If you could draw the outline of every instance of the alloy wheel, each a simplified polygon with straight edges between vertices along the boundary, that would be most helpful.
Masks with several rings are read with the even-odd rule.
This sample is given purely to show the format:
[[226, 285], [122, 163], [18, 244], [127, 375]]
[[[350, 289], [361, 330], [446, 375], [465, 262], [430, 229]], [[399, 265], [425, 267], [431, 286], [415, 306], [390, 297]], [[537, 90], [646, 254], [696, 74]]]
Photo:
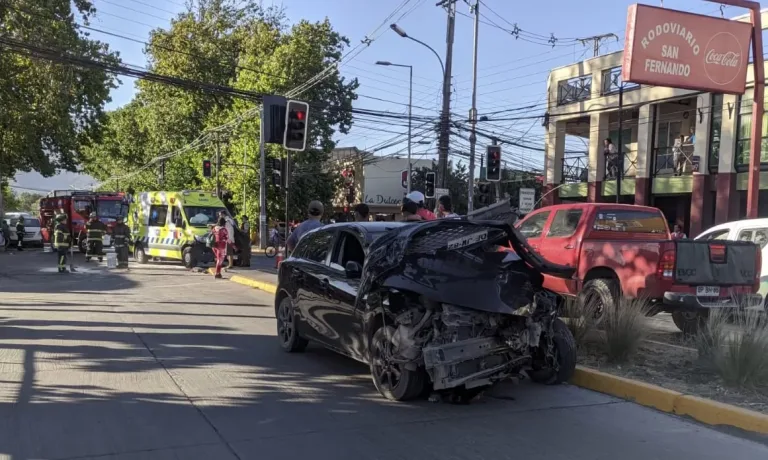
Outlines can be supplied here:
[[292, 304], [290, 301], [283, 301], [278, 310], [277, 324], [278, 332], [282, 346], [289, 346], [295, 334], [295, 329]]
[[391, 391], [395, 389], [400, 384], [402, 376], [402, 370], [399, 364], [392, 359], [392, 342], [387, 338], [392, 336], [391, 328], [387, 328], [386, 334], [378, 334], [378, 340], [373, 344], [372, 371], [380, 386]]

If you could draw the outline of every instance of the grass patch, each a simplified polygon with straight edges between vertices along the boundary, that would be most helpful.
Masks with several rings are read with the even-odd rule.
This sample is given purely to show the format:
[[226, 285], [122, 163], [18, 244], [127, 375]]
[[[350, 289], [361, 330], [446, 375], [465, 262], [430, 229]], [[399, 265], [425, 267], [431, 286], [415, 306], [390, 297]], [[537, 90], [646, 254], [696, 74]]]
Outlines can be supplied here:
[[603, 339], [603, 344], [608, 361], [612, 363], [627, 363], [636, 354], [643, 340], [649, 336], [649, 330], [646, 314], [650, 307], [649, 302], [644, 299], [627, 299], [621, 298], [616, 308], [607, 308], [600, 323], [600, 325], [604, 332]]
[[578, 299], [572, 298], [566, 298], [563, 305], [562, 314], [563, 318], [566, 319], [566, 323], [572, 334], [578, 347], [582, 347], [585, 343], [586, 339], [597, 326], [597, 304], [593, 302], [586, 305]]

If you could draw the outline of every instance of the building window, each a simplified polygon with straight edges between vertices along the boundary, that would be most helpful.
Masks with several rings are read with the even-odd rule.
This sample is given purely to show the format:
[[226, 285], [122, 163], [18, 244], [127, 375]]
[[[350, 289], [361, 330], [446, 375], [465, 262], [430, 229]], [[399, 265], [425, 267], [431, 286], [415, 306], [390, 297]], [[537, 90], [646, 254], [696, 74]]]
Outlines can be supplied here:
[[561, 105], [590, 99], [591, 95], [592, 77], [591, 75], [589, 76], [582, 76], [560, 81], [558, 84], [558, 104]]
[[[739, 172], [743, 172], [747, 170], [749, 165], [749, 155], [750, 151], [753, 93], [753, 89], [749, 87], [739, 99], [739, 109], [736, 150], [735, 169]], [[762, 123], [761, 161], [762, 165], [768, 163], [768, 114], [764, 112]]]
[[711, 102], [711, 112], [709, 136], [709, 147], [708, 168], [711, 173], [715, 173], [718, 171], [719, 163], [719, 154], [722, 122], [723, 94], [713, 94]]
[[640, 84], [629, 82], [624, 83], [622, 82], [621, 75], [621, 66], [618, 66], [602, 71], [602, 95], [608, 95], [618, 93], [620, 88], [623, 83], [625, 92], [636, 89], [640, 88]]

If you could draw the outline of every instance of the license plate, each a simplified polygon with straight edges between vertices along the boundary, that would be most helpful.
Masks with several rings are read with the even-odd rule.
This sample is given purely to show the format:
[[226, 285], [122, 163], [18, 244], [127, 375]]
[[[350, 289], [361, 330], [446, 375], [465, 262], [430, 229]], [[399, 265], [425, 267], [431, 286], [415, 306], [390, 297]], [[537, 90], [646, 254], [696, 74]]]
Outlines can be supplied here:
[[487, 240], [488, 236], [488, 231], [482, 231], [460, 238], [448, 241], [447, 244], [447, 250], [453, 250], [458, 249], [480, 242]]
[[696, 291], [697, 289], [697, 296], [704, 297], [720, 297], [720, 287], [716, 286], [697, 286]]
[[110, 236], [106, 235], [103, 238], [103, 244], [105, 245], [109, 245], [111, 243], [111, 239]]

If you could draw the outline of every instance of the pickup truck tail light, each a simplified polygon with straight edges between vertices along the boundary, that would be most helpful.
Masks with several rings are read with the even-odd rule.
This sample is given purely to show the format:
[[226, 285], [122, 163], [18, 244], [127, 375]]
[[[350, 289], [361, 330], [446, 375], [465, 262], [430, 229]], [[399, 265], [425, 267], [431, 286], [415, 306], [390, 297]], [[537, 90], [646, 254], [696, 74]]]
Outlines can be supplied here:
[[660, 279], [672, 279], [674, 275], [675, 257], [675, 250], [667, 250], [662, 253], [659, 263], [657, 267], [657, 277]]
[[723, 264], [727, 262], [727, 249], [725, 244], [719, 243], [711, 243], [709, 246], [710, 262], [714, 263]]

